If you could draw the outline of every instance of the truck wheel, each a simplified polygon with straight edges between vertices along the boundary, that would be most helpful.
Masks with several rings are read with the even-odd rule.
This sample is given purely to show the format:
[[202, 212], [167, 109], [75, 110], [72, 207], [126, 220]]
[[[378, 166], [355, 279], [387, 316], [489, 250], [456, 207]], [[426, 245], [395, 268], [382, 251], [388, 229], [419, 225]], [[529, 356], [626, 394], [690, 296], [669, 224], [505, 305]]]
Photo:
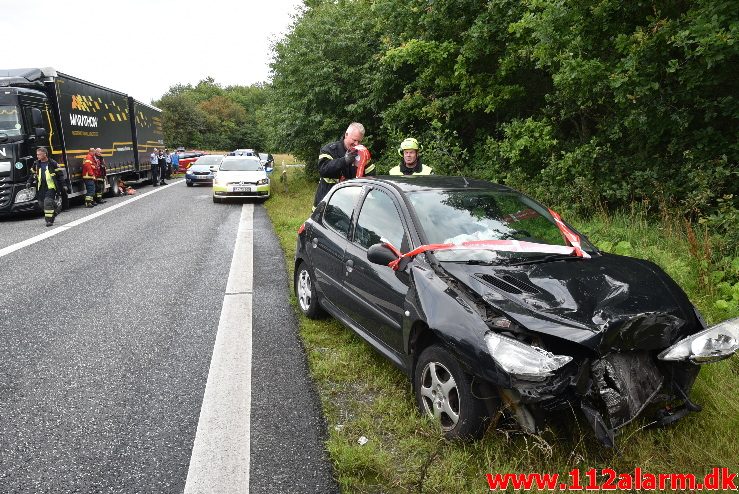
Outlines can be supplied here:
[[120, 189], [119, 189], [117, 177], [110, 177], [109, 180], [109, 194], [113, 196], [118, 196], [120, 192]]

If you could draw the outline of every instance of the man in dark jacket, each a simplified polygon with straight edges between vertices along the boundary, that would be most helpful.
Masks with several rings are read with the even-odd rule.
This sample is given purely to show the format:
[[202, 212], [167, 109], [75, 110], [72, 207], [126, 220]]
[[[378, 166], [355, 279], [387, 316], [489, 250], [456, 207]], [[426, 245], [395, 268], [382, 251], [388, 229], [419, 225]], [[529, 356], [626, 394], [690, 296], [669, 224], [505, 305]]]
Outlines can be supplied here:
[[46, 226], [52, 226], [57, 213], [56, 206], [56, 195], [61, 194], [63, 190], [66, 190], [63, 177], [63, 170], [55, 160], [48, 158], [48, 150], [43, 147], [39, 147], [36, 152], [37, 160], [33, 163], [27, 186], [32, 188], [33, 184], [32, 182], [35, 178], [37, 190], [37, 198], [39, 202], [43, 204]]
[[95, 195], [94, 199], [96, 204], [103, 204], [108, 201], [103, 200], [103, 195], [105, 191], [105, 184], [107, 177], [107, 170], [104, 159], [102, 155], [102, 148], [96, 148], [95, 151], [96, 166], [95, 175]]
[[[364, 137], [365, 129], [361, 123], [353, 122], [348, 127], [342, 140], [330, 143], [323, 146], [320, 151], [318, 163], [318, 169], [320, 177], [314, 200], [314, 208], [335, 184], [342, 180], [356, 178], [355, 160], [357, 156], [355, 147], [361, 143]], [[374, 163], [369, 163], [364, 171], [364, 175], [374, 175]]]

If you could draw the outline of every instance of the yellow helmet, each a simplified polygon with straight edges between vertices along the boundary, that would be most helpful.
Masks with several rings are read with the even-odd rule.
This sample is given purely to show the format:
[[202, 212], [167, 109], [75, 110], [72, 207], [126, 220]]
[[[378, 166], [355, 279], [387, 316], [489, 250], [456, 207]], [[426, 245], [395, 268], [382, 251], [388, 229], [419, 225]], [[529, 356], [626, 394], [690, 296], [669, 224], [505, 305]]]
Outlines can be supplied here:
[[416, 138], [409, 137], [402, 141], [398, 150], [398, 154], [403, 157], [403, 151], [408, 150], [415, 150], [420, 153], [420, 146]]

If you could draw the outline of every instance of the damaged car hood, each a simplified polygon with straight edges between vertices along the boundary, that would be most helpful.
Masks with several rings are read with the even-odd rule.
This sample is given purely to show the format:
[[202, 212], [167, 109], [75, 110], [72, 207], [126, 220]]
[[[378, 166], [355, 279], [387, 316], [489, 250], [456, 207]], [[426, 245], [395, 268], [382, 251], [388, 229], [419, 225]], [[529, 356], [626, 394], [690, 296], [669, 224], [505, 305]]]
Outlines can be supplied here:
[[679, 339], [700, 329], [696, 314], [686, 295], [659, 267], [648, 261], [608, 254], [602, 254], [591, 258], [507, 266], [503, 265], [485, 266], [445, 262], [441, 263], [446, 272], [498, 310], [529, 330], [575, 342], [601, 354], [613, 349], [620, 351], [638, 349], [645, 350], [662, 349]]

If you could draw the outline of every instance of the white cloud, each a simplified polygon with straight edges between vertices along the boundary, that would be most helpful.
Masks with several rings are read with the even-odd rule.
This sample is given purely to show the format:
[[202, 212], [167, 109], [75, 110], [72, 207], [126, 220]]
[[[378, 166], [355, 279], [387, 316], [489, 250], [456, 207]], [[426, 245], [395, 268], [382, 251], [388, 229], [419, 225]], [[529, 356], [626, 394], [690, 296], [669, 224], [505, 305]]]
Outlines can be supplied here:
[[300, 0], [233, 1], [223, 0], [135, 0], [116, 2], [101, 0], [0, 0], [2, 13], [3, 51], [0, 69], [51, 66], [62, 72], [129, 94], [146, 103], [159, 97], [173, 85], [179, 83], [196, 83], [209, 75], [222, 85], [248, 85], [268, 80], [272, 43], [285, 34], [302, 4]]

